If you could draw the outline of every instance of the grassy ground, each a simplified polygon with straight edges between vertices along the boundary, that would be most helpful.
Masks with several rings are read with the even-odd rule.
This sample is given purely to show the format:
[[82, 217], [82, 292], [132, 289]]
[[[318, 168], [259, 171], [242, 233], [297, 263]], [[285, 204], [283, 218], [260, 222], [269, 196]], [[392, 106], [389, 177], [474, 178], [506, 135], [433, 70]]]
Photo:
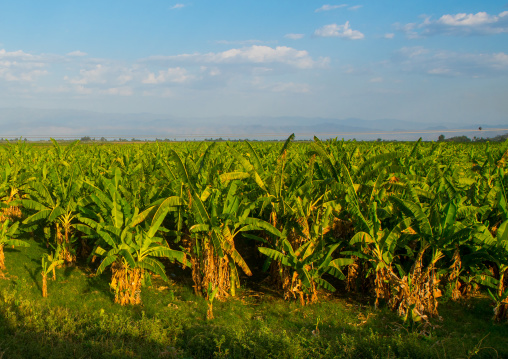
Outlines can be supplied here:
[[332, 294], [317, 304], [303, 307], [294, 302], [285, 302], [277, 295], [270, 292], [242, 288], [236, 297], [224, 302], [214, 302], [215, 320], [206, 320], [206, 302], [193, 294], [191, 287], [176, 269], [169, 269], [169, 276], [176, 280], [166, 284], [154, 278], [151, 286], [143, 289], [143, 306], [121, 307], [113, 303], [113, 295], [109, 292], [108, 273], [96, 278], [87, 266], [57, 269], [57, 281], [48, 281], [49, 298], [41, 298], [40, 256], [48, 250], [32, 240], [29, 248], [5, 248], [7, 271], [0, 281], [0, 358], [123, 358], [127, 357], [166, 358], [444, 358], [508, 358], [508, 323], [496, 324], [491, 321], [492, 311], [487, 298], [481, 297], [462, 303], [446, 302], [439, 307], [443, 320], [432, 320], [432, 325], [405, 326], [397, 316], [386, 310], [374, 311], [365, 297], [357, 300]]

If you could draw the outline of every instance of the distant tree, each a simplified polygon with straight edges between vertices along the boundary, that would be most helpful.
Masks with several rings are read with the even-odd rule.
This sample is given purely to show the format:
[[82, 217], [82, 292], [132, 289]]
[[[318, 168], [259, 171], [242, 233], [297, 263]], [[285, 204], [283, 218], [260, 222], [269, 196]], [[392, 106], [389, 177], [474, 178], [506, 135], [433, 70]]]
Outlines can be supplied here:
[[447, 141], [452, 142], [471, 142], [471, 139], [466, 136], [456, 136], [448, 139]]
[[445, 137], [442, 133], [438, 138], [438, 142], [441, 142], [445, 140]]
[[82, 142], [86, 142], [91, 141], [91, 137], [87, 136], [85, 136], [81, 138], [80, 141]]
[[[508, 133], [507, 133], [503, 135], [499, 135], [491, 139], [491, 140], [495, 142], [500, 141], [504, 141], [508, 139]], [[483, 138], [482, 139], [483, 141]]]
[[108, 140], [104, 137], [101, 137], [100, 141], [102, 142], [106, 142]]

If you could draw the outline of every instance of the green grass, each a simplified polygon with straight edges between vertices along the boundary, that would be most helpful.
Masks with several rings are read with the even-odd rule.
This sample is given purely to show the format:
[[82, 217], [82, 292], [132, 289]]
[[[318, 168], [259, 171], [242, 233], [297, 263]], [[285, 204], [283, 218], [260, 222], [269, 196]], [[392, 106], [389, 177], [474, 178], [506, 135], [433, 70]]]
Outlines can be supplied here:
[[95, 277], [87, 265], [57, 270], [57, 280], [48, 282], [49, 298], [41, 298], [40, 256], [47, 251], [46, 247], [31, 240], [28, 248], [6, 248], [6, 278], [0, 280], [0, 358], [124, 358], [128, 357], [165, 358], [443, 358], [508, 358], [508, 323], [492, 323], [492, 310], [486, 297], [475, 298], [463, 303], [445, 302], [439, 308], [443, 321], [433, 319], [431, 325], [418, 325], [413, 328], [406, 327], [398, 317], [385, 309], [375, 311], [369, 304], [370, 298], [351, 299], [345, 295], [330, 295], [317, 304], [302, 307], [296, 302], [286, 302], [276, 295], [246, 288], [239, 291], [238, 296], [225, 302], [214, 302], [215, 320], [206, 321], [206, 301], [194, 295], [188, 278], [183, 278], [176, 268], [169, 268], [167, 273], [178, 272], [177, 280], [166, 284], [155, 278], [151, 286], [142, 289], [143, 306], [122, 307], [113, 303], [113, 296], [109, 289], [108, 273]]

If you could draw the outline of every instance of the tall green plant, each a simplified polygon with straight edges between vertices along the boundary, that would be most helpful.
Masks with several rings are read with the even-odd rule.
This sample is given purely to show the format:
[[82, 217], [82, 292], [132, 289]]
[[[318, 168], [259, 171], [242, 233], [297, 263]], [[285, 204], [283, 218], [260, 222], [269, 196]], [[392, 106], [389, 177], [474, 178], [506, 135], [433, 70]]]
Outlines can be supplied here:
[[[157, 236], [158, 231], [162, 229], [161, 225], [169, 210], [168, 201], [164, 205], [149, 207], [140, 213], [139, 209], [130, 205], [123, 196], [121, 189], [122, 176], [118, 168], [113, 168], [112, 173], [112, 179], [104, 178], [99, 182], [100, 188], [88, 183], [88, 187], [95, 191], [87, 198], [88, 206], [82, 208], [79, 217], [82, 224], [77, 224], [76, 228], [87, 235], [98, 239], [92, 255], [103, 257], [96, 274], [102, 273], [110, 265], [113, 273], [110, 287], [115, 291], [115, 302], [122, 304], [141, 304], [141, 286], [146, 274], [154, 273], [161, 276], [164, 280], [168, 280], [166, 276], [164, 266], [157, 258], [166, 258], [187, 265], [186, 258], [183, 252], [170, 249], [167, 245], [163, 245], [163, 239]], [[152, 219], [150, 223], [146, 220], [150, 215]]]
[[6, 268], [5, 263], [5, 258], [4, 247], [7, 245], [23, 247], [27, 247], [30, 245], [26, 242], [18, 239], [15, 239], [18, 228], [20, 222], [16, 222], [11, 225], [9, 220], [5, 220], [1, 225], [0, 234], [0, 275], [4, 276], [3, 272]]

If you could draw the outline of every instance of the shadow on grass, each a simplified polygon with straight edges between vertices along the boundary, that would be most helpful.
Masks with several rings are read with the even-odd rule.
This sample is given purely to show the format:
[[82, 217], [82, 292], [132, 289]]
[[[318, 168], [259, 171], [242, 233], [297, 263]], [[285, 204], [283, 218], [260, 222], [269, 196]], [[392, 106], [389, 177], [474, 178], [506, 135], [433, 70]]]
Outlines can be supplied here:
[[38, 269], [31, 269], [24, 265], [25, 270], [26, 270], [36, 287], [37, 287], [38, 291], [42, 291], [42, 289], [39, 283], [37, 277], [38, 279], [37, 272], [38, 274]]
[[[465, 336], [468, 328], [457, 328], [453, 321], [440, 324], [444, 329], [434, 329], [433, 336], [423, 336], [400, 327], [401, 319], [389, 311], [380, 311], [369, 317], [370, 309], [358, 304], [354, 309], [341, 302], [325, 303], [303, 307], [278, 300], [272, 303], [265, 303], [255, 307], [243, 306], [240, 301], [217, 304], [215, 313], [216, 319], [209, 321], [203, 319], [206, 312], [206, 302], [198, 301], [197, 306], [184, 306], [179, 309], [160, 308], [160, 313], [151, 317], [145, 315], [146, 306], [129, 307], [110, 312], [99, 310], [84, 312], [49, 306], [34, 302], [17, 305], [14, 297], [0, 293], [0, 358], [2, 351], [5, 358], [158, 358], [266, 358], [420, 358], [467, 357], [474, 353], [479, 358], [499, 357], [506, 357], [507, 351], [501, 347], [503, 343], [490, 343], [488, 337], [482, 342], [486, 331], [480, 330], [481, 336], [476, 339]], [[100, 287], [107, 285], [107, 278], [89, 278]], [[478, 310], [483, 313], [485, 304], [480, 300]], [[460, 310], [452, 303], [446, 311]], [[456, 333], [443, 331], [449, 325]], [[507, 330], [505, 324], [497, 326], [499, 330]], [[368, 316], [365, 324], [359, 315]]]
[[83, 289], [82, 294], [95, 296], [98, 295], [105, 298], [112, 305], [114, 301], [114, 295], [111, 290], [110, 285], [110, 277], [107, 273], [103, 273], [99, 275], [92, 274], [86, 277], [86, 285]]
[[69, 278], [74, 271], [75, 271], [77, 267], [76, 265], [72, 265], [70, 266], [66, 266], [63, 272], [63, 276], [66, 278]]
[[21, 251], [17, 247], [11, 248], [13, 247], [4, 247], [4, 252], [7, 253], [20, 253]]
[[175, 358], [173, 349], [163, 343], [158, 343], [144, 338], [142, 334], [138, 335], [121, 334], [112, 330], [97, 330], [101, 324], [97, 322], [88, 323], [90, 327], [96, 330], [84, 330], [84, 337], [77, 337], [69, 333], [63, 332], [57, 327], [61, 324], [57, 322], [54, 328], [46, 323], [46, 328], [34, 328], [33, 325], [27, 324], [29, 320], [15, 304], [11, 303], [7, 308], [3, 304], [0, 313], [0, 358], [127, 358], [152, 358], [162, 357]]

